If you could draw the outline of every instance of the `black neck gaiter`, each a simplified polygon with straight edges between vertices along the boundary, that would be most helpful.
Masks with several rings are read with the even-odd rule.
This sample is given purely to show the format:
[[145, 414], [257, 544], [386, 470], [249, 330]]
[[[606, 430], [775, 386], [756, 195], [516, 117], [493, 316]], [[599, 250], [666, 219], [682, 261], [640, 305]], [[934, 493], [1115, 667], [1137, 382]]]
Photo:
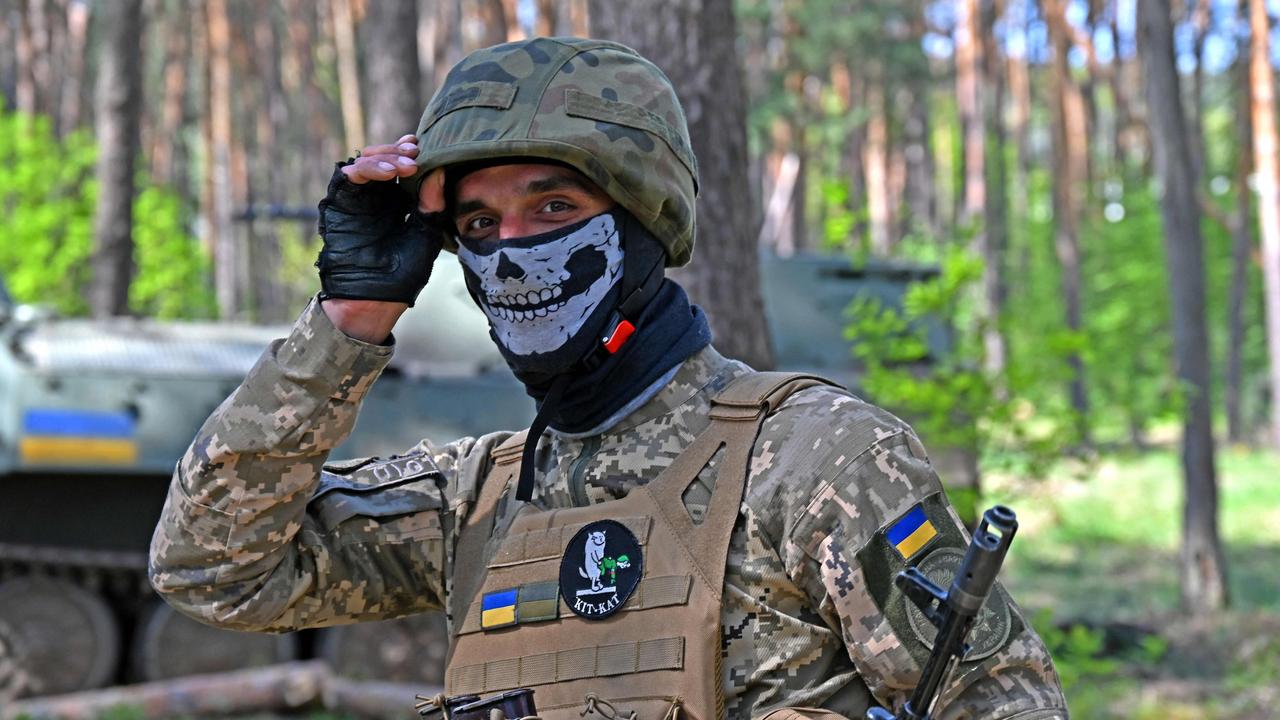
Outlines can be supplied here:
[[[617, 353], [611, 355], [593, 370], [572, 376], [550, 420], [554, 429], [568, 433], [584, 432], [598, 426], [674, 367], [707, 345], [711, 339], [709, 324], [701, 308], [690, 303], [683, 288], [670, 280], [664, 280], [657, 294], [634, 321], [636, 331]], [[551, 382], [526, 386], [527, 392], [541, 404]]]

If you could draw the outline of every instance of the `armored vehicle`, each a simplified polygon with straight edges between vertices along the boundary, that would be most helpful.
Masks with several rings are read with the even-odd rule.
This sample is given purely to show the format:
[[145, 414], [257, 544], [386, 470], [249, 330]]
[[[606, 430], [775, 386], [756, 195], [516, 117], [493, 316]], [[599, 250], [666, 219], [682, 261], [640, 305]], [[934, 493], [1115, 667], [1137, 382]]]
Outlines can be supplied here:
[[[212, 323], [63, 319], [9, 301], [0, 288], [0, 622], [12, 628], [31, 682], [25, 694], [51, 694], [124, 682], [246, 667], [317, 654], [350, 676], [432, 684], [442, 677], [445, 644], [442, 618], [436, 615], [279, 636], [216, 630], [178, 615], [152, 593], [145, 576], [148, 545], [174, 465], [205, 418], [237, 385], [272, 339], [283, 336], [289, 328]], [[411, 447], [424, 437], [440, 441], [529, 424], [534, 408], [489, 340], [483, 318], [466, 296], [457, 263], [440, 262], [417, 306], [398, 325], [396, 358], [365, 401], [355, 432], [333, 457], [388, 456]], [[784, 260], [765, 258], [763, 291], [779, 367], [823, 373], [854, 387], [858, 378], [843, 337], [844, 311], [856, 293], [872, 293], [890, 303], [897, 303], [906, 287], [933, 271], [906, 266], [870, 265], [856, 269], [841, 258], [797, 257]]]

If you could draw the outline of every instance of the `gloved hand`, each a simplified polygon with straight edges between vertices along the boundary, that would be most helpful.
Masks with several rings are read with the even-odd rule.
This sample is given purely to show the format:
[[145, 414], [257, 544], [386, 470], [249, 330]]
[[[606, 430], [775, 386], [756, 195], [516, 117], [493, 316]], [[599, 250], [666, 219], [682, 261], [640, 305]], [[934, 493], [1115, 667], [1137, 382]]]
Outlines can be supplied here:
[[441, 249], [444, 236], [432, 217], [420, 212], [410, 196], [392, 181], [374, 181], [357, 184], [350, 181], [342, 168], [352, 163], [339, 163], [330, 181], [326, 196], [320, 203], [319, 233], [325, 242], [317, 261], [322, 289], [320, 300], [335, 298], [400, 302], [412, 306], [429, 277], [432, 266]]

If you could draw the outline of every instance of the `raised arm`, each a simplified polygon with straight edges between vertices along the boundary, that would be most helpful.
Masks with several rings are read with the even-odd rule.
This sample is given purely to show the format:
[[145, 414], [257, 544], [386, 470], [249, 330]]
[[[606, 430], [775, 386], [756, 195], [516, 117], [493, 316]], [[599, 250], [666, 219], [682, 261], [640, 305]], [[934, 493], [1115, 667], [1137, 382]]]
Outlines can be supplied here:
[[[402, 138], [400, 145], [367, 147], [356, 162], [339, 165], [320, 204], [323, 247], [318, 263], [322, 292], [304, 311], [288, 337], [272, 344], [236, 391], [208, 419], [177, 466], [163, 513], [152, 542], [151, 582], [170, 603], [196, 618], [230, 627], [281, 630], [400, 615], [443, 605], [445, 591], [441, 513], [448, 511], [449, 472], [441, 472], [426, 445], [389, 460], [371, 459], [321, 471], [329, 452], [351, 432], [362, 399], [392, 355], [391, 327], [424, 286], [441, 245], [440, 236], [425, 223], [409, 195], [387, 180], [412, 173], [416, 145]], [[466, 451], [472, 440], [442, 449], [442, 457]], [[381, 178], [386, 165], [394, 172]]]

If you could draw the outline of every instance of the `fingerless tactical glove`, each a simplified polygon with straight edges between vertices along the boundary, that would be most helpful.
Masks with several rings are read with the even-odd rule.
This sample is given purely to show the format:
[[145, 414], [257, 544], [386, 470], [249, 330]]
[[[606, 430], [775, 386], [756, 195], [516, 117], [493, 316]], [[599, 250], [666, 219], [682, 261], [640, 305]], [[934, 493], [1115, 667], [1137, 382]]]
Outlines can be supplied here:
[[392, 182], [350, 183], [341, 169], [346, 163], [339, 163], [329, 183], [326, 196], [319, 204], [319, 232], [324, 242], [317, 261], [322, 288], [320, 300], [335, 298], [403, 302], [411, 306], [429, 278], [432, 266], [442, 247], [443, 235], [434, 219], [418, 211], [412, 199]]

